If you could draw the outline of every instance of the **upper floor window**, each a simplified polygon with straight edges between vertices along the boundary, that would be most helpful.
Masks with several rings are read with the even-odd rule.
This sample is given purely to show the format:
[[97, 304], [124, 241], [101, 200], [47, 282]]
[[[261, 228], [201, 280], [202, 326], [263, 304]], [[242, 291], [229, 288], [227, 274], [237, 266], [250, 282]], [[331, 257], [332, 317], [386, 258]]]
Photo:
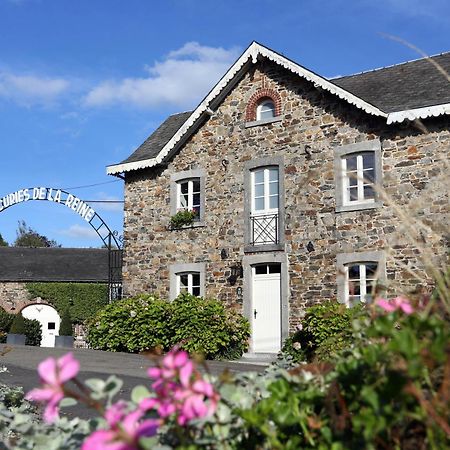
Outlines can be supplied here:
[[195, 169], [176, 173], [171, 175], [170, 204], [170, 215], [173, 216], [179, 211], [185, 210], [194, 211], [196, 215], [195, 218], [195, 222], [190, 226], [200, 226], [204, 225], [205, 207], [205, 171], [202, 169]]
[[343, 200], [344, 205], [354, 202], [375, 202], [375, 196], [374, 184], [375, 180], [375, 157], [374, 152], [365, 152], [347, 155], [341, 158], [343, 182]]
[[381, 185], [381, 145], [379, 140], [358, 143], [343, 146], [335, 149], [336, 204], [336, 212], [375, 208], [381, 206], [376, 187]]
[[263, 99], [258, 105], [256, 109], [256, 120], [260, 121], [261, 120], [270, 119], [276, 117], [275, 104], [272, 99]]
[[177, 211], [184, 210], [195, 211], [197, 221], [200, 217], [201, 207], [201, 189], [200, 178], [194, 178], [192, 179], [179, 181], [177, 184]]
[[251, 173], [252, 183], [252, 212], [255, 214], [261, 214], [274, 212], [278, 211], [279, 203], [279, 171], [278, 167], [267, 167], [253, 170]]
[[177, 295], [180, 295], [182, 293], [188, 293], [195, 296], [200, 296], [200, 292], [201, 292], [200, 288], [201, 284], [200, 277], [200, 272], [188, 272], [184, 273], [177, 273]]

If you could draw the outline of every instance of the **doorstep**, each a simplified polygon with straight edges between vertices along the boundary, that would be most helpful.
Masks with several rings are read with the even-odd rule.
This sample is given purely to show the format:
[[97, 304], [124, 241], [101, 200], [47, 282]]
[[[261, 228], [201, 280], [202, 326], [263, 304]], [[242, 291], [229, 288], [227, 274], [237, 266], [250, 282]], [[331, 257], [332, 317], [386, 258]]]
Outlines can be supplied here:
[[243, 363], [247, 363], [251, 364], [268, 366], [277, 359], [277, 353], [243, 353], [245, 354], [241, 357], [242, 358], [234, 362]]

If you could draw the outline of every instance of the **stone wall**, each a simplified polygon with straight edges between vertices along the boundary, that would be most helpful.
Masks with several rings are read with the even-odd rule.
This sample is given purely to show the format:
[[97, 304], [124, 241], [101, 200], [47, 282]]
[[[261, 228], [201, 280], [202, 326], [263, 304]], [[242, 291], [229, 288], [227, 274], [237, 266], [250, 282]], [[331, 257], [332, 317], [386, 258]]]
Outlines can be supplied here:
[[26, 288], [26, 283], [22, 282], [0, 282], [0, 307], [6, 311], [10, 313], [16, 313], [25, 307], [31, 300], [28, 292]]
[[[424, 133], [411, 125], [387, 126], [384, 119], [371, 116], [274, 65], [267, 63], [255, 67], [243, 77], [210, 118], [190, 139], [165, 167], [127, 173], [125, 189], [125, 247], [123, 276], [125, 295], [132, 295], [144, 292], [154, 292], [164, 297], [169, 295], [169, 269], [172, 264], [206, 262], [206, 296], [218, 298], [238, 309], [242, 308], [236, 288], [244, 286], [241, 278], [232, 286], [228, 280], [232, 266], [241, 264], [244, 254], [244, 163], [249, 160], [272, 156], [282, 156], [284, 160], [285, 180], [285, 249], [289, 265], [289, 314], [291, 327], [298, 323], [306, 306], [336, 297], [336, 257], [338, 253], [387, 249], [387, 275], [393, 290], [421, 289], [430, 282], [420, 258], [424, 246], [436, 264], [440, 264], [445, 254], [445, 247], [440, 235], [425, 227], [417, 236], [419, 243], [407, 237], [419, 230], [415, 220], [420, 219], [433, 228], [446, 224], [448, 209], [447, 189], [443, 185], [450, 142], [449, 117], [426, 120], [428, 131]], [[337, 213], [334, 168], [334, 147], [374, 139], [380, 139], [382, 144], [383, 186], [393, 204], [385, 200], [384, 206], [378, 209]], [[206, 171], [206, 201], [205, 226], [178, 230], [169, 230], [170, 208], [170, 177], [177, 172], [201, 168]], [[247, 103], [261, 89], [276, 90], [281, 98], [282, 121], [253, 127], [245, 127]], [[227, 259], [221, 259], [221, 249], [227, 250]], [[308, 251], [307, 246], [310, 241], [315, 249]]]

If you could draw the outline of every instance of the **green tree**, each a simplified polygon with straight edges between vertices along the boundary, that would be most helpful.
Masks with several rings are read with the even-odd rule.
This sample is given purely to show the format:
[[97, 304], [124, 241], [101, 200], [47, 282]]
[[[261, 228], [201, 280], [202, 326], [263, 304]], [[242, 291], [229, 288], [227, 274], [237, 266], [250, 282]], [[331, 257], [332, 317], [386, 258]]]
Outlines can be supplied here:
[[6, 247], [10, 245], [4, 240], [4, 239], [1, 234], [0, 232], [0, 247]]
[[27, 225], [25, 221], [22, 220], [18, 222], [17, 237], [14, 243], [14, 247], [61, 247], [55, 240], [51, 240], [45, 236], [40, 234]]

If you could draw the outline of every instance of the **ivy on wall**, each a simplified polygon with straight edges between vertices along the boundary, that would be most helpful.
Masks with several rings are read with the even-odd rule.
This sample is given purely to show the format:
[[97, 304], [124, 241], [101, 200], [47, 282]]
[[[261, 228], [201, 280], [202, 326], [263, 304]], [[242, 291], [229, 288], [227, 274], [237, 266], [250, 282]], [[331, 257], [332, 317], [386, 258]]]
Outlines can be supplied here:
[[27, 283], [26, 288], [32, 298], [40, 297], [54, 306], [61, 316], [66, 309], [69, 309], [72, 321], [75, 323], [81, 323], [90, 318], [100, 309], [108, 303], [108, 287], [106, 284], [94, 283], [52, 283], [38, 282], [36, 283]]

